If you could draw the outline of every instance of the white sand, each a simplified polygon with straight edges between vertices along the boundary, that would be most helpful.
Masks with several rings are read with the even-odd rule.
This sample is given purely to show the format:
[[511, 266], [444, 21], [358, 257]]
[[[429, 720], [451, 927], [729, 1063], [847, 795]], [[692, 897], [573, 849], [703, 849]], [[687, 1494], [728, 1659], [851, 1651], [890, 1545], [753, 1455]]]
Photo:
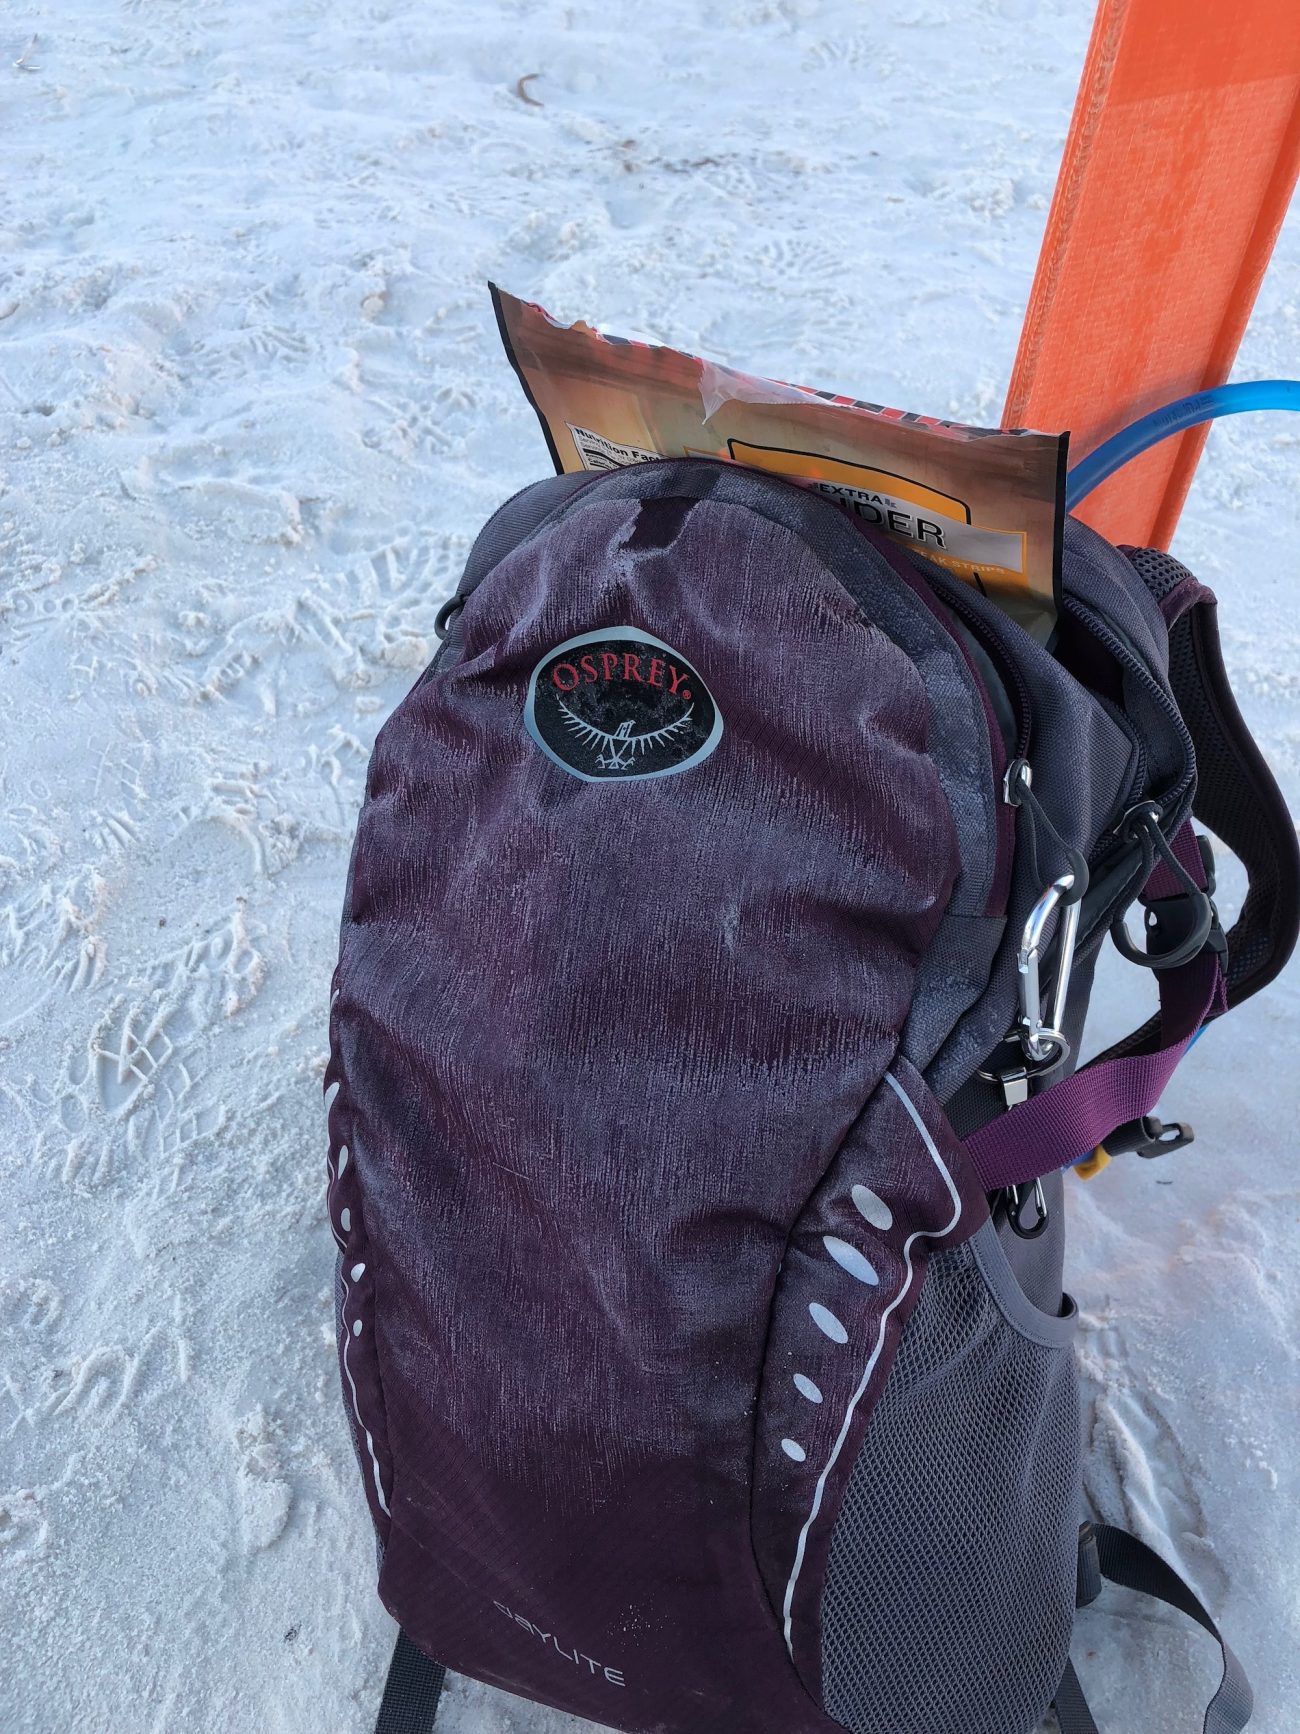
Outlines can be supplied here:
[[[327, 994], [349, 839], [373, 734], [431, 652], [433, 615], [489, 508], [548, 465], [540, 435], [499, 350], [483, 280], [737, 365], [970, 420], [996, 421], [1086, 40], [1088, 0], [734, 0], [453, 5], [437, 0], [32, 0], [0, 18], [0, 261], [0, 1178], [8, 1209], [0, 1273], [0, 1724], [23, 1732], [361, 1734], [370, 1728], [393, 1631], [373, 1594], [371, 1541], [336, 1384], [320, 1099]], [[1260, 1734], [1291, 1734], [1298, 1704], [1296, 971], [1200, 1046], [1169, 1106], [1197, 1121], [1198, 1148], [1158, 1164], [1126, 1163], [1076, 1198], [1072, 1284], [1083, 1305], [1094, 1496], [1163, 1547], [1219, 1607], [1258, 1687]], [[1300, 803], [1300, 426], [1245, 417], [1215, 432], [1176, 549], [1223, 594], [1229, 659], [1248, 714], [1295, 803]], [[1117, 1597], [1082, 1621], [1077, 1657], [1110, 1734], [1191, 1730], [1215, 1672], [1211, 1645], [1172, 1614], [1119, 1619]], [[1263, 293], [1238, 374], [1298, 372], [1300, 228], [1290, 226]], [[577, 1724], [458, 1684], [445, 1719], [450, 1734], [554, 1733]], [[1133, 972], [1115, 969], [1098, 999], [1102, 1027], [1132, 1019]]]

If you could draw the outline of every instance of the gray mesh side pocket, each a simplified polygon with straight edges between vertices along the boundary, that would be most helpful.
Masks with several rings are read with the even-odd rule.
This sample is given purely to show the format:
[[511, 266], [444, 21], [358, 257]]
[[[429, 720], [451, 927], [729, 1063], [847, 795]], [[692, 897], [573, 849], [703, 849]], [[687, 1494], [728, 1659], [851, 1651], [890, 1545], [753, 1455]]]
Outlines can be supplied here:
[[1059, 1319], [1036, 1311], [1016, 1285], [990, 1224], [973, 1242], [936, 1255], [853, 1470], [833, 1533], [823, 1601], [823, 1700], [828, 1713], [854, 1734], [1028, 1734], [1039, 1726], [1065, 1666], [1073, 1618], [1080, 1494], [1080, 1431], [1077, 1380], [1071, 1348], [1073, 1305]]

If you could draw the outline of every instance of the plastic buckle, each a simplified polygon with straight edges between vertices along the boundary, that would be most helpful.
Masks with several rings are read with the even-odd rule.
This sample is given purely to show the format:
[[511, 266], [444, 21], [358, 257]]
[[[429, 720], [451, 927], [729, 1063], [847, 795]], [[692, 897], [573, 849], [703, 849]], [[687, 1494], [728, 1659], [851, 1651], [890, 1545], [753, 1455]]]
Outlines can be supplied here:
[[1111, 1157], [1132, 1153], [1143, 1159], [1150, 1159], [1186, 1147], [1194, 1141], [1195, 1135], [1193, 1128], [1187, 1123], [1175, 1122], [1165, 1123], [1154, 1115], [1147, 1115], [1126, 1123], [1118, 1128], [1106, 1139], [1101, 1147]]
[[1137, 1147], [1135, 1154], [1142, 1159], [1151, 1159], [1189, 1146], [1196, 1138], [1191, 1124], [1179, 1122], [1164, 1123], [1154, 1116], [1148, 1116], [1144, 1118], [1152, 1133], [1147, 1141]]
[[1198, 832], [1196, 839], [1202, 862], [1206, 883], [1205, 890], [1212, 898], [1217, 888], [1216, 865], [1211, 841], [1208, 835]]
[[1211, 899], [1210, 906], [1212, 919], [1210, 933], [1205, 944], [1218, 955], [1223, 973], [1227, 974], [1229, 951], [1227, 936], [1221, 924], [1216, 904]]

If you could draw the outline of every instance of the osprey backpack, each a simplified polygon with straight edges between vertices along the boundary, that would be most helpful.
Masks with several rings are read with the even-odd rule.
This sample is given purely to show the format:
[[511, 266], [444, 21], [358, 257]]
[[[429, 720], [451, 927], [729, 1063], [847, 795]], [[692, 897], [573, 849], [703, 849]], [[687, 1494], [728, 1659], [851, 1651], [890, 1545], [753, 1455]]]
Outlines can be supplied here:
[[[342, 1390], [378, 1544], [378, 1595], [401, 1628], [378, 1720], [384, 1734], [431, 1728], [446, 1668], [627, 1734], [1031, 1734], [1052, 1708], [1066, 1734], [1095, 1728], [1069, 1659], [1073, 1613], [1108, 1577], [1173, 1602], [1216, 1635], [1211, 1615], [1153, 1551], [1083, 1509], [1074, 1304], [1062, 1289], [1064, 1169], [1187, 1141], [1152, 1113], [1175, 1064], [1204, 1025], [1272, 979], [1296, 940], [1299, 870], [1294, 826], [1228, 692], [1209, 593], [1165, 553], [1116, 549], [1080, 523], [1066, 523], [1060, 622], [1047, 648], [974, 588], [893, 544], [814, 491], [712, 460], [669, 460], [537, 482], [501, 507], [474, 544], [434, 660], [378, 734], [349, 871], [325, 1076]], [[1159, 1014], [1127, 1039], [1075, 1069], [1094, 963], [1107, 933], [1159, 982]], [[1213, 859], [1193, 813], [1246, 863], [1250, 895], [1226, 939], [1215, 913]], [[1227, 1647], [1206, 1734], [1243, 1728], [1251, 1692]]]

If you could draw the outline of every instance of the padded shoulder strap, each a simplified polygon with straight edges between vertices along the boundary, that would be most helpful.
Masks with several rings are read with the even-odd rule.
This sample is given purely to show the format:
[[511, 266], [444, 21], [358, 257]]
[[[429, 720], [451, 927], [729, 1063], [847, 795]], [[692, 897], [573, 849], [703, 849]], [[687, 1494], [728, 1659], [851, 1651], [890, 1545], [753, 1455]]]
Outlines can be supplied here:
[[1170, 629], [1170, 684], [1195, 746], [1198, 779], [1193, 814], [1245, 864], [1250, 886], [1239, 918], [1228, 937], [1227, 1003], [1231, 1009], [1270, 983], [1289, 959], [1300, 930], [1300, 856], [1295, 827], [1274, 778], [1237, 707], [1224, 666], [1218, 628], [1216, 599], [1178, 561], [1158, 550], [1124, 548], [1124, 552], [1157, 601]]

